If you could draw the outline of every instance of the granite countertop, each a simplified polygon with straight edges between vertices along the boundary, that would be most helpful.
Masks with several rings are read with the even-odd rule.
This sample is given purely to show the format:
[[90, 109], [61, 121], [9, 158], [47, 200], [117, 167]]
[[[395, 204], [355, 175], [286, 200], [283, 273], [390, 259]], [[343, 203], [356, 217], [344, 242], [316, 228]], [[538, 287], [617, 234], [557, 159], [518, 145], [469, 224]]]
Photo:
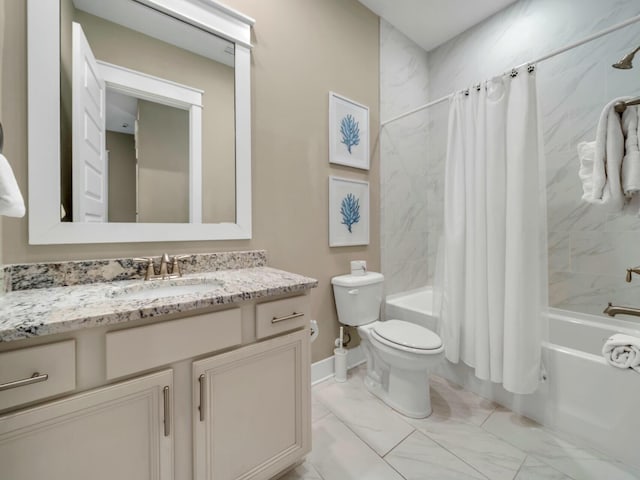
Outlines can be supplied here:
[[[0, 342], [5, 342], [72, 331], [85, 328], [123, 323], [139, 319], [195, 310], [217, 305], [229, 304], [283, 294], [301, 292], [317, 286], [317, 280], [307, 277], [264, 266], [259, 267], [222, 270], [212, 272], [188, 274], [177, 280], [129, 280], [79, 285], [11, 291], [0, 297]], [[167, 289], [171, 285], [180, 286], [174, 294], [166, 295]], [[151, 294], [153, 287], [162, 288], [161, 297]], [[140, 290], [145, 290], [144, 298], [130, 297]], [[195, 287], [193, 291], [181, 286], [190, 284]]]

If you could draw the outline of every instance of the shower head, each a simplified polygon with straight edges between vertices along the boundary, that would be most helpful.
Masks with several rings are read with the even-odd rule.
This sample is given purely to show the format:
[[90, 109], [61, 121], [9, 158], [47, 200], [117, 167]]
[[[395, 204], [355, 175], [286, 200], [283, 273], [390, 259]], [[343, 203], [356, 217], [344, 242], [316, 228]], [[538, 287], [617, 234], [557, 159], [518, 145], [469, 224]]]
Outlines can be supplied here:
[[640, 50], [640, 46], [639, 46], [631, 52], [623, 57], [621, 60], [611, 66], [614, 68], [621, 69], [629, 69], [633, 68], [632, 61], [636, 53]]

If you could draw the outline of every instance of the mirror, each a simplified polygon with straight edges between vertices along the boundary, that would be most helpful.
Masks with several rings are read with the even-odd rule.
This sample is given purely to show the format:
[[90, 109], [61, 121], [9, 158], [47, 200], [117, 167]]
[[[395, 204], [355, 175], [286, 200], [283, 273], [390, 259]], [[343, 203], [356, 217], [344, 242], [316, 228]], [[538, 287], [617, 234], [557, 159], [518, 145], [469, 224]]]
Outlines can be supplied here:
[[[29, 178], [30, 240], [31, 244], [119, 242], [251, 238], [249, 55], [249, 33], [253, 20], [235, 11], [209, 1], [189, 0], [29, 0]], [[53, 94], [58, 101], [56, 119], [50, 112]], [[56, 69], [59, 83], [46, 81]], [[58, 62], [54, 67], [51, 55], [56, 49]], [[35, 172], [48, 170], [48, 180]], [[31, 102], [32, 98], [42, 99], [45, 92], [47, 101]], [[45, 130], [43, 116], [52, 121]], [[46, 146], [56, 145], [56, 150], [45, 150]]]

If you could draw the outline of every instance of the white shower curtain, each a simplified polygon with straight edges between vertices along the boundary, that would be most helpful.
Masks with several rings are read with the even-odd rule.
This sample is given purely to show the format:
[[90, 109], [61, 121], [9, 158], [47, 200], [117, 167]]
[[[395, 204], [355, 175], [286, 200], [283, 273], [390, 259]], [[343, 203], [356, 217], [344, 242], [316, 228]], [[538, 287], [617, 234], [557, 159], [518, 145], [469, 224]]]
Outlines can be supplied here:
[[459, 360], [475, 368], [476, 377], [504, 384], [505, 390], [522, 394], [531, 393], [537, 388], [540, 368], [542, 315], [547, 307], [547, 272], [545, 176], [538, 124], [535, 73], [522, 69], [515, 77], [507, 75], [493, 79], [477, 88], [455, 94], [450, 103], [445, 185], [444, 277], [442, 294], [441, 327], [447, 358], [456, 364]]

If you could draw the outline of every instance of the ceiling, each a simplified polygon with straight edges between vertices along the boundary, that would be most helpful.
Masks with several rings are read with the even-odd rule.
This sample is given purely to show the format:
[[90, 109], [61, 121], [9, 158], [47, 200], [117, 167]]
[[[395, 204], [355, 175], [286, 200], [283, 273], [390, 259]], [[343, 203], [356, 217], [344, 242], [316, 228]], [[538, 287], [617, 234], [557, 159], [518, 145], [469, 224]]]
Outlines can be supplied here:
[[427, 51], [436, 47], [516, 1], [514, 0], [358, 0], [364, 5], [398, 29]]

